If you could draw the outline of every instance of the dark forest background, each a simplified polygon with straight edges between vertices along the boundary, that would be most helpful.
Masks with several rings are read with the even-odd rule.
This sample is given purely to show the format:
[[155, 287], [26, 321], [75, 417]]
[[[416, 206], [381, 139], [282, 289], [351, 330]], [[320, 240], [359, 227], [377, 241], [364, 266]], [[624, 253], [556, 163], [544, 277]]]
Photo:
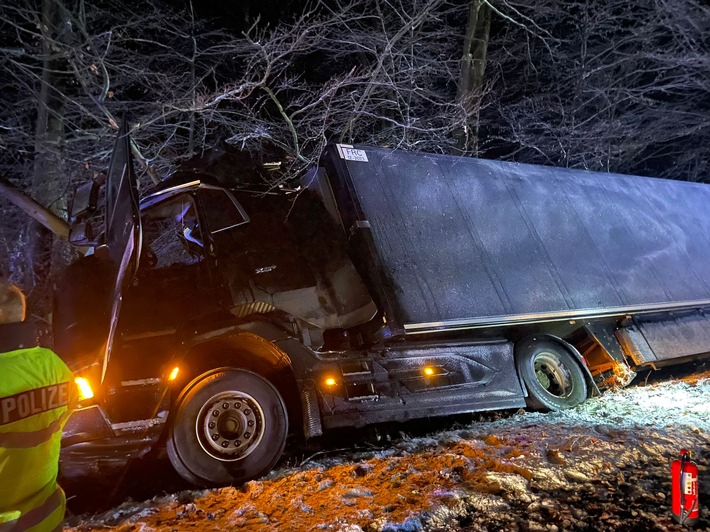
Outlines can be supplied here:
[[24, 192], [56, 215], [53, 232], [64, 235], [67, 205], [74, 185], [99, 176], [106, 168], [120, 115], [127, 111], [132, 129], [133, 149], [144, 187], [165, 178], [178, 167], [213, 158], [214, 152], [247, 151], [261, 160], [282, 160], [282, 171], [274, 174], [272, 185], [288, 183], [314, 163], [326, 142], [368, 143], [402, 149], [450, 153], [610, 172], [629, 173], [695, 181], [710, 180], [710, 7], [701, 0], [466, 0], [331, 0], [322, 2], [213, 0], [209, 2], [149, 1], [13, 0], [0, 4], [0, 194], [0, 261], [0, 269], [38, 301], [47, 296], [49, 277], [70, 259], [71, 252], [61, 238], [40, 226], [6, 198]]

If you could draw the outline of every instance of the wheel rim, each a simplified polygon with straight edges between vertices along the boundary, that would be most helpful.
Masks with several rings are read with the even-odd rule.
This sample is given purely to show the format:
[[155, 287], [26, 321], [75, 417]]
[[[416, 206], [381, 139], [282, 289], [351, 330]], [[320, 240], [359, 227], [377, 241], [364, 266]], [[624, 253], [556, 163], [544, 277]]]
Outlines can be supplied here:
[[223, 461], [234, 461], [242, 459], [252, 453], [262, 440], [264, 433], [264, 414], [259, 404], [251, 395], [237, 391], [227, 391], [215, 395], [206, 401], [198, 414], [196, 422], [196, 430], [198, 441], [205, 452], [216, 459]]
[[572, 377], [569, 370], [559, 358], [558, 356], [550, 352], [541, 352], [536, 355], [534, 359], [534, 370], [536, 378], [538, 382], [546, 392], [556, 397], [563, 398], [569, 397], [572, 391]]

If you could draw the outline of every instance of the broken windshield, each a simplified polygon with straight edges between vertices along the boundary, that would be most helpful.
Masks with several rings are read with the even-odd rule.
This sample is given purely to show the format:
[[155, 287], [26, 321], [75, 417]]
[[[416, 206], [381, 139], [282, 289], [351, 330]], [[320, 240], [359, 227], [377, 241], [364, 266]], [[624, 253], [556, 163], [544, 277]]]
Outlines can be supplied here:
[[142, 213], [144, 244], [146, 248], [146, 261], [150, 267], [166, 267], [176, 264], [194, 264], [204, 258], [204, 242], [195, 204], [192, 198], [187, 193], [158, 204]]

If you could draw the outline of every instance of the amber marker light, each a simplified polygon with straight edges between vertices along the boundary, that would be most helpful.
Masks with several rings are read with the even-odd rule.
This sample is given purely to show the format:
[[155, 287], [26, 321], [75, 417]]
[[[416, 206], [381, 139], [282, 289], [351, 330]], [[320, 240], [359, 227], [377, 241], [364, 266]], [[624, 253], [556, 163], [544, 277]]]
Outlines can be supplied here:
[[434, 375], [435, 373], [435, 369], [431, 366], [425, 366], [422, 371], [424, 375], [424, 376], [429, 377]]
[[79, 401], [83, 401], [94, 397], [94, 393], [87, 379], [80, 377], [75, 377], [75, 383], [77, 386], [79, 397]]
[[335, 387], [337, 384], [337, 380], [333, 377], [326, 377], [324, 381], [323, 382], [326, 387], [331, 388]]
[[169, 382], [170, 381], [174, 381], [177, 377], [179, 373], [180, 368], [177, 366], [173, 368], [168, 377]]

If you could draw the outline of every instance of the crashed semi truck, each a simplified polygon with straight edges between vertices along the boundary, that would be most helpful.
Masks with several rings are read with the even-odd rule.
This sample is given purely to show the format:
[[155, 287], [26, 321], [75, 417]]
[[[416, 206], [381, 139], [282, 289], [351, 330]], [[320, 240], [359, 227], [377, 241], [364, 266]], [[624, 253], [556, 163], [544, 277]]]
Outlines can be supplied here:
[[[605, 388], [628, 384], [638, 368], [656, 367], [704, 356], [710, 349], [710, 186], [695, 183], [349, 145], [330, 145], [296, 190], [258, 188], [258, 164], [232, 169], [240, 179], [227, 181], [196, 173], [177, 173], [139, 198], [125, 126], [119, 136], [101, 194], [99, 181], [80, 188], [73, 204], [72, 242], [93, 246], [91, 252], [71, 265], [59, 283], [54, 319], [55, 348], [82, 380], [82, 402], [69, 421], [63, 437], [62, 470], [69, 477], [163, 450], [180, 476], [200, 486], [239, 483], [265, 474], [277, 463], [288, 437], [311, 438], [331, 429], [479, 411], [527, 407], [551, 410], [572, 408]], [[104, 218], [102, 227], [92, 226], [91, 214]]]

